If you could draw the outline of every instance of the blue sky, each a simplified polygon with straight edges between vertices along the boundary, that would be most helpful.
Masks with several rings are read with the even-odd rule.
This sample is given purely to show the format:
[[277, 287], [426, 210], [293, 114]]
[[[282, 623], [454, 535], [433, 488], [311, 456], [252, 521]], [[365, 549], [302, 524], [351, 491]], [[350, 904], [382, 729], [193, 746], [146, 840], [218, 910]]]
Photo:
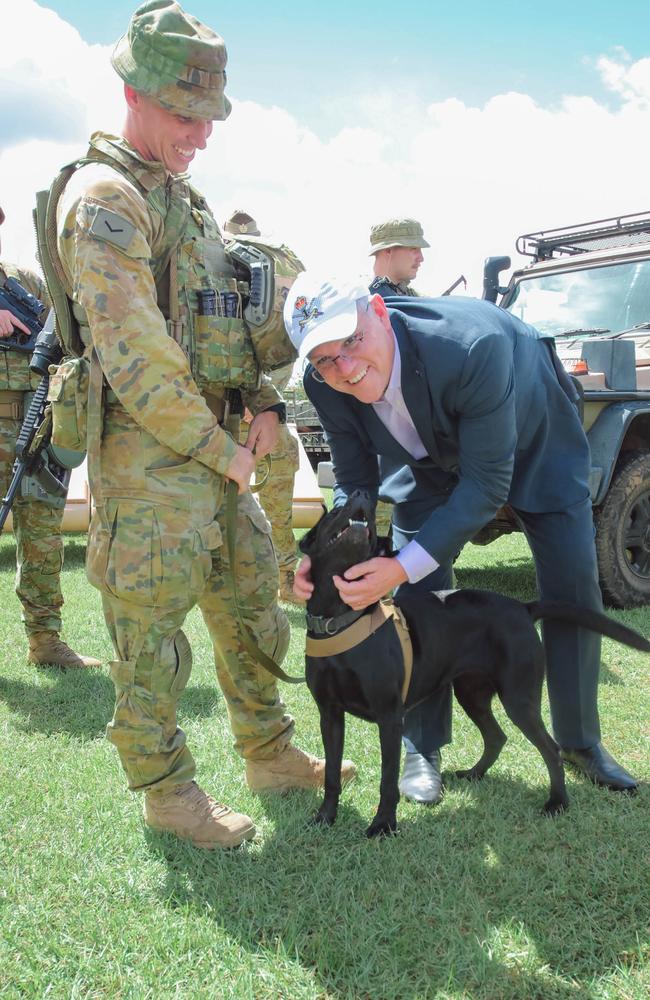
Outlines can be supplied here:
[[[415, 287], [434, 295], [465, 273], [469, 294], [480, 295], [483, 257], [493, 254], [512, 254], [518, 234], [649, 209], [648, 140], [650, 121], [650, 0], [538, 0], [463, 0], [425, 3], [361, 2], [216, 4], [213, 0], [187, 0], [187, 9], [220, 32], [228, 45], [228, 92], [234, 111], [226, 123], [217, 123], [209, 143], [192, 164], [192, 181], [204, 192], [219, 221], [240, 207], [257, 217], [262, 229], [289, 244], [309, 266], [368, 269], [368, 235], [371, 224], [396, 215], [420, 218], [430, 244]], [[16, 262], [32, 266], [35, 251], [30, 220], [35, 191], [49, 184], [60, 166], [84, 153], [88, 135], [96, 129], [119, 132], [124, 116], [122, 87], [108, 60], [112, 45], [127, 26], [135, 0], [0, 0], [0, 202], [8, 215], [2, 231], [3, 252]]]
[[[345, 96], [352, 91], [368, 89], [380, 82], [404, 90], [417, 89], [428, 102], [455, 97], [467, 104], [482, 104], [491, 96], [513, 90], [522, 91], [543, 104], [554, 104], [567, 94], [590, 94], [602, 101], [610, 99], [595, 70], [596, 59], [622, 45], [634, 60], [642, 56], [650, 34], [650, 2], [646, 0], [469, 0], [396, 3], [383, 0], [328, 0], [318, 3], [275, 0], [265, 3], [216, 4], [207, 0], [188, 0], [185, 7], [221, 33], [229, 49], [229, 76], [235, 97], [267, 104], [275, 103], [306, 119], [324, 136], [354, 116], [345, 110]], [[115, 0], [95, 4], [86, 0], [50, 0], [48, 5], [78, 29], [87, 42], [109, 44], [122, 33], [134, 8], [133, 0]]]

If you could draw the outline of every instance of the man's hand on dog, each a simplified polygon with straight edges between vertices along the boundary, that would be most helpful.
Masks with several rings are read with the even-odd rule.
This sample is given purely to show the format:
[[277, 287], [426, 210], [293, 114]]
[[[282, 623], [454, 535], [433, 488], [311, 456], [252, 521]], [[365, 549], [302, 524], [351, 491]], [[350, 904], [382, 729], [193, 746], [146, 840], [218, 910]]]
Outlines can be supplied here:
[[[406, 582], [408, 577], [400, 562], [396, 558], [377, 557], [350, 567], [342, 577], [336, 575], [332, 578], [343, 601], [355, 610], [362, 610], [384, 597], [400, 584]], [[305, 555], [294, 576], [294, 592], [299, 599], [307, 601], [314, 590], [310, 574], [311, 560]]]

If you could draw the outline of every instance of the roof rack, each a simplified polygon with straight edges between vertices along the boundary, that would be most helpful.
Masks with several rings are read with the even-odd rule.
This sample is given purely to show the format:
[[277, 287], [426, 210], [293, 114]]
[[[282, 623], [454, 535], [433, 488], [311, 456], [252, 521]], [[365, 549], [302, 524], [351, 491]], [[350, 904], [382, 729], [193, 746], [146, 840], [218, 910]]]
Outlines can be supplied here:
[[557, 229], [521, 235], [517, 240], [516, 247], [520, 254], [534, 257], [536, 262], [560, 256], [571, 256], [589, 251], [602, 250], [650, 242], [650, 212], [643, 212], [605, 219]]

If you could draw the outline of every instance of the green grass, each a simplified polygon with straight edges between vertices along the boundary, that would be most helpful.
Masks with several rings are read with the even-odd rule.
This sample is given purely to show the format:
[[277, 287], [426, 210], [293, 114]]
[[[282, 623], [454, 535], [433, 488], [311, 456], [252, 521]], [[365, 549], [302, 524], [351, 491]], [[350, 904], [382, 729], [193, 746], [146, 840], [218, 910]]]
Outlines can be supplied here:
[[[198, 780], [210, 791], [254, 817], [259, 833], [254, 843], [237, 851], [206, 853], [144, 830], [139, 799], [127, 793], [115, 752], [102, 735], [112, 711], [112, 687], [105, 670], [85, 673], [36, 671], [25, 663], [25, 640], [13, 587], [14, 570], [11, 537], [0, 540], [0, 968], [0, 998], [254, 998], [258, 1000], [439, 998], [446, 1000], [644, 1000], [649, 995], [650, 795], [646, 787], [634, 798], [610, 794], [569, 773], [570, 811], [552, 822], [539, 816], [548, 780], [540, 757], [504, 719], [510, 742], [484, 782], [472, 787], [450, 778], [442, 804], [430, 810], [401, 802], [399, 837], [371, 843], [362, 835], [378, 800], [379, 758], [376, 728], [349, 718], [345, 751], [359, 765], [359, 779], [345, 791], [336, 827], [325, 831], [305, 826], [318, 796], [304, 791], [281, 798], [251, 796], [244, 783], [242, 762], [233, 753], [226, 712], [215, 681], [206, 632], [199, 615], [192, 612], [186, 625], [196, 664], [178, 713], [199, 766]], [[650, 662], [648, 658], [605, 640], [601, 708], [607, 744], [637, 775], [649, 779]], [[457, 566], [458, 585], [487, 587], [527, 598], [534, 594], [533, 569], [522, 539], [512, 535], [486, 548], [467, 546]], [[112, 656], [96, 593], [84, 582], [84, 539], [71, 536], [66, 548], [64, 635], [76, 649], [108, 660]], [[317, 713], [306, 689], [284, 688], [286, 699], [297, 720], [297, 743], [312, 752], [321, 750]], [[478, 753], [477, 734], [457, 711], [454, 744], [442, 755], [445, 770], [467, 765]], [[287, 670], [302, 670], [303, 612], [290, 607], [293, 637]], [[616, 616], [650, 636], [650, 611], [641, 609]]]

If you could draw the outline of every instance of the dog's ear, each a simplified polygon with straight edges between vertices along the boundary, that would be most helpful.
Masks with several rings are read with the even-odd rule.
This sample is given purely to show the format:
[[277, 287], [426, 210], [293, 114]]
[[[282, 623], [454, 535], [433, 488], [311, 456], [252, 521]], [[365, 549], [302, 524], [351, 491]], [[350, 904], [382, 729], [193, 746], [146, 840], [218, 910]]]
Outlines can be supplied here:
[[315, 525], [302, 538], [298, 543], [299, 550], [304, 554], [309, 554], [309, 551], [315, 540]]
[[318, 522], [310, 528], [310, 529], [302, 538], [298, 543], [298, 547], [302, 553], [308, 555], [311, 549], [314, 545], [316, 541], [318, 528], [327, 512], [325, 510]]

